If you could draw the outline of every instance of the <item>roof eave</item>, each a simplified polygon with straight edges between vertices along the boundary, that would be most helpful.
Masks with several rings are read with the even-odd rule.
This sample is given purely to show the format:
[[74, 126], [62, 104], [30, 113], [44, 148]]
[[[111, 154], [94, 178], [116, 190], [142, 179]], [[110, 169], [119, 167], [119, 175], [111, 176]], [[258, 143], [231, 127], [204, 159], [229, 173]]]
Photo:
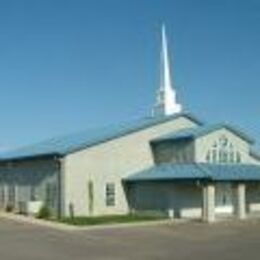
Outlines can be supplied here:
[[191, 120], [195, 123], [199, 125], [204, 125], [204, 122], [203, 122], [197, 118], [192, 114], [188, 112], [185, 112], [174, 115], [165, 117], [164, 117], [153, 123], [140, 127], [136, 129], [132, 129], [121, 134], [120, 135], [116, 134], [115, 135], [100, 141], [96, 141], [92, 143], [86, 145], [82, 145], [79, 147], [71, 149], [68, 149], [68, 150], [61, 153], [59, 153], [63, 156], [65, 156], [94, 146], [97, 145], [114, 140], [114, 139], [126, 136], [135, 132], [143, 130], [149, 127], [155, 126], [159, 124], [165, 123], [172, 120], [173, 119], [177, 119], [182, 117], [186, 117]]
[[159, 139], [161, 138], [151, 140], [150, 142], [152, 145], [160, 143], [169, 142], [184, 141], [192, 141], [196, 138], [193, 136], [184, 136], [186, 137], [172, 138], [165, 138], [165, 139], [163, 138]]
[[253, 144], [255, 143], [255, 140], [236, 127], [232, 126], [228, 124], [224, 123], [225, 124], [219, 124], [215, 126], [214, 126], [210, 129], [206, 130], [196, 134], [195, 137], [196, 138], [198, 138], [209, 134], [217, 130], [223, 129], [223, 128], [228, 130], [232, 132], [247, 142], [252, 145]]
[[0, 158], [0, 163], [15, 162], [23, 161], [27, 161], [43, 159], [54, 159], [63, 157], [64, 156], [58, 153], [47, 153], [49, 154], [44, 154], [32, 155], [24, 156], [20, 157]]
[[210, 180], [209, 178], [205, 177], [189, 177], [185, 178], [185, 177], [180, 178], [176, 178], [172, 177], [173, 178], [164, 178], [156, 179], [158, 178], [148, 179], [127, 179], [127, 178], [122, 180], [122, 182], [127, 183], [145, 182], [165, 182], [170, 181], [179, 182], [196, 181], [201, 181]]

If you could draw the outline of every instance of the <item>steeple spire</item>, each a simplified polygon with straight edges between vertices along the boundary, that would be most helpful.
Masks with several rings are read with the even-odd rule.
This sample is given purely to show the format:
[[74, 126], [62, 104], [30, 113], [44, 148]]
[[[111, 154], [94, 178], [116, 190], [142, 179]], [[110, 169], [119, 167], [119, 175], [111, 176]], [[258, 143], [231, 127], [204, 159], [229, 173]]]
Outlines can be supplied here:
[[153, 115], [156, 116], [161, 116], [170, 115], [181, 112], [182, 108], [180, 104], [177, 103], [176, 98], [176, 93], [174, 89], [173, 88], [171, 80], [170, 63], [169, 58], [166, 32], [164, 24], [162, 26], [162, 36], [161, 34], [162, 40], [161, 58], [160, 71], [160, 86], [158, 92], [157, 91], [156, 103], [153, 109]]

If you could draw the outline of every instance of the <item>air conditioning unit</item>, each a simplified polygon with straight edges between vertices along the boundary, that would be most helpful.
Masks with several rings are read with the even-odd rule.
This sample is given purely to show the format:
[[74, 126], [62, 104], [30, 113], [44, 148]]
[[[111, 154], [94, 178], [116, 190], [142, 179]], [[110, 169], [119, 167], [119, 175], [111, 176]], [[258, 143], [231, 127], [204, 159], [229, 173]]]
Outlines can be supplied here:
[[34, 216], [38, 214], [43, 205], [43, 201], [27, 201], [23, 202], [19, 202], [19, 213], [27, 215]]

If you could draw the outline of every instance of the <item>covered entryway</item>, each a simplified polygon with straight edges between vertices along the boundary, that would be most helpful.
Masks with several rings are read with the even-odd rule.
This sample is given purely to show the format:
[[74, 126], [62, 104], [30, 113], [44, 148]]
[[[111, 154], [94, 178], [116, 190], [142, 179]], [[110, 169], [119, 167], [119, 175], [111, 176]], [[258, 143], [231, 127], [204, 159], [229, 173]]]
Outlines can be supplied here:
[[127, 183], [127, 193], [129, 206], [132, 211], [147, 213], [167, 215], [171, 218], [201, 218], [201, 189], [200, 185], [196, 182], [192, 181], [176, 181], [173, 180], [169, 181], [147, 181]]
[[234, 188], [231, 183], [216, 183], [215, 186], [216, 191], [215, 204], [215, 211], [216, 215], [223, 216], [229, 216], [233, 214], [233, 205], [234, 195], [233, 188]]
[[246, 184], [241, 182], [231, 183], [224, 183], [220, 184], [215, 182], [210, 182], [203, 185], [203, 196], [202, 217], [203, 221], [208, 222], [214, 222], [216, 218], [226, 216], [234, 216], [238, 219], [246, 219]]
[[[240, 219], [245, 219], [250, 207], [260, 207], [260, 184], [258, 194], [251, 184], [260, 183], [260, 166], [254, 165], [236, 165], [194, 164], [166, 164], [156, 166], [144, 171], [128, 177], [124, 181], [127, 186], [134, 187], [131, 192], [127, 195], [131, 208], [139, 210], [166, 211], [171, 212], [171, 216], [183, 218], [183, 217], [200, 218], [206, 222], [212, 222], [219, 218], [228, 216]], [[250, 192], [247, 199], [247, 186]]]

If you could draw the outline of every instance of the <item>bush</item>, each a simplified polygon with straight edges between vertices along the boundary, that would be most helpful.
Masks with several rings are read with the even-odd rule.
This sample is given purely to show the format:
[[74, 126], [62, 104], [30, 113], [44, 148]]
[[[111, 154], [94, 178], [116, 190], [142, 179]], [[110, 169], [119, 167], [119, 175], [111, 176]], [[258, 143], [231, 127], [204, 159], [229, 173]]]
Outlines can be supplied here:
[[52, 215], [50, 209], [45, 205], [43, 205], [39, 211], [37, 215], [37, 218], [44, 219], [49, 219], [51, 216]]
[[6, 212], [12, 212], [14, 210], [14, 206], [10, 204], [7, 204], [6, 208]]

